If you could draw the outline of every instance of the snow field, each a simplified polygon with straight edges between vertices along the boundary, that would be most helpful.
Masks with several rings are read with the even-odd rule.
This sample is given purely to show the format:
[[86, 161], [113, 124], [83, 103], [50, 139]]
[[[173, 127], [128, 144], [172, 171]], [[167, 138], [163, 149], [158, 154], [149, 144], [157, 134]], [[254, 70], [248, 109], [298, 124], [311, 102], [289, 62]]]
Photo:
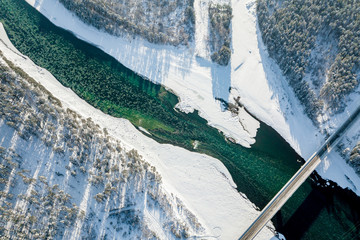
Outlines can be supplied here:
[[[162, 176], [164, 189], [178, 197], [190, 211], [194, 213], [209, 235], [202, 237], [210, 239], [217, 237], [221, 239], [237, 239], [239, 236], [256, 217], [258, 212], [250, 201], [238, 193], [229, 173], [222, 163], [216, 159], [202, 154], [193, 153], [178, 147], [166, 144], [160, 144], [145, 136], [132, 125], [128, 120], [111, 117], [94, 108], [81, 99], [69, 89], [61, 85], [48, 71], [37, 66], [28, 58], [19, 54], [7, 39], [6, 33], [1, 25], [0, 38], [8, 44], [0, 43], [0, 49], [7, 58], [34, 78], [60, 100], [65, 108], [74, 110], [85, 118], [91, 117], [94, 122], [103, 128], [107, 128], [110, 135], [123, 143], [126, 149], [136, 148], [140, 154], [153, 165]], [[270, 239], [273, 235], [269, 228], [264, 228], [257, 239]], [[274, 228], [269, 223], [269, 227]]]

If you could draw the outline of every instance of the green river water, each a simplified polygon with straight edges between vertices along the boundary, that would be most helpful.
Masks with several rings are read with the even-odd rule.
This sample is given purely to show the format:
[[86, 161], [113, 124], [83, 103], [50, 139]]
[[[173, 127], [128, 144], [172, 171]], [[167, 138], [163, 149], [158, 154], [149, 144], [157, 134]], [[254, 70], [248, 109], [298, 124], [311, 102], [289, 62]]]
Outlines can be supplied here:
[[[113, 58], [91, 45], [77, 38], [71, 33], [55, 26], [23, 0], [0, 0], [0, 20], [4, 25], [10, 39], [18, 50], [28, 56], [38, 65], [48, 70], [64, 85], [69, 87], [81, 97], [94, 106], [111, 115], [129, 119], [135, 126], [147, 129], [155, 140], [180, 146], [193, 151], [192, 144], [195, 139], [201, 143], [196, 151], [213, 156], [221, 160], [229, 171], [238, 187], [238, 191], [245, 193], [249, 199], [262, 209], [266, 204], [298, 169], [301, 164], [296, 160], [300, 158], [274, 130], [262, 123], [257, 136], [257, 141], [251, 149], [244, 148], [225, 140], [224, 136], [215, 129], [208, 126], [206, 121], [198, 116], [197, 112], [189, 114], [178, 112], [173, 109], [178, 100], [176, 96], [165, 90], [162, 86], [151, 83], [122, 65]], [[360, 239], [360, 200], [352, 192], [341, 189], [333, 184], [326, 188], [323, 180], [315, 175], [311, 179], [307, 180], [276, 216], [273, 220], [278, 230], [283, 233], [289, 239]]]

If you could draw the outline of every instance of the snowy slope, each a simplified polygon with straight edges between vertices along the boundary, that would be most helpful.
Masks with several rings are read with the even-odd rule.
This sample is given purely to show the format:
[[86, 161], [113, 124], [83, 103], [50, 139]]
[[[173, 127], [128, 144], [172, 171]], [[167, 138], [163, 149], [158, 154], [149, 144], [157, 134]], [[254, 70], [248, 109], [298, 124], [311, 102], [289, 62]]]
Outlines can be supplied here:
[[[29, 239], [81, 239], [102, 239], [107, 237], [113, 239], [176, 239], [181, 237], [200, 236], [207, 235], [207, 232], [192, 212], [184, 206], [181, 200], [163, 187], [160, 174], [133, 149], [125, 148], [121, 141], [111, 138], [107, 132], [93, 122], [91, 118], [85, 119], [73, 111], [62, 107], [61, 102], [18, 69], [17, 70], [0, 51], [0, 74], [1, 78], [0, 113], [0, 223], [1, 235], [7, 238], [20, 238], [27, 234]], [[13, 54], [21, 55], [14, 50]]]
[[[20, 54], [10, 43], [1, 25], [0, 30], [0, 49], [6, 58], [22, 69], [60, 100], [64, 109], [68, 108], [78, 113], [85, 119], [90, 117], [95, 124], [99, 124], [101, 128], [106, 128], [113, 139], [120, 141], [124, 149], [136, 149], [151, 165], [155, 166], [162, 178], [162, 184], [165, 194], [173, 199], [180, 199], [183, 205], [193, 213], [204, 228], [204, 233], [208, 236], [202, 236], [202, 238], [236, 239], [255, 218], [258, 212], [251, 202], [238, 193], [229, 173], [222, 163], [216, 159], [202, 154], [194, 153], [171, 145], [161, 144], [145, 136], [134, 127], [129, 121], [109, 116], [94, 108], [81, 99], [69, 89], [62, 86], [48, 71], [37, 66], [28, 58]], [[257, 239], [270, 239], [273, 235], [268, 228], [264, 228]], [[151, 220], [149, 225], [159, 236], [163, 236], [161, 227]], [[107, 222], [103, 221], [100, 229], [105, 229]], [[87, 207], [84, 201], [79, 203], [80, 207]], [[1, 125], [8, 132], [9, 127]], [[42, 145], [34, 142], [37, 147]], [[73, 236], [78, 236], [76, 230]], [[147, 219], [152, 219], [150, 214]], [[85, 195], [88, 193], [85, 187]]]
[[[70, 30], [78, 37], [97, 46], [120, 61], [124, 65], [154, 82], [159, 83], [172, 90], [180, 99], [179, 108], [186, 112], [191, 112], [195, 109], [199, 110], [200, 116], [208, 120], [209, 125], [217, 128], [227, 136], [232, 137], [238, 143], [246, 147], [250, 147], [254, 140], [259, 124], [256, 120], [248, 116], [244, 117], [249, 120], [246, 131], [239, 122], [240, 117], [234, 116], [229, 112], [223, 111], [220, 102], [215, 100], [216, 97], [228, 100], [230, 83], [230, 66], [222, 67], [207, 60], [208, 54], [206, 50], [197, 52], [197, 49], [203, 49], [206, 45], [206, 30], [202, 31], [196, 30], [195, 36], [196, 42], [195, 48], [177, 47], [151, 44], [141, 39], [127, 39], [110, 35], [85, 24], [73, 14], [66, 9], [56, 0], [27, 0], [27, 2], [33, 6], [51, 21], [58, 26]], [[194, 3], [196, 13], [202, 12], [204, 21], [208, 21], [208, 15], [203, 11], [208, 11], [206, 0], [204, 3], [200, 2]], [[196, 26], [207, 27], [207, 23], [200, 23], [197, 19]], [[248, 115], [243, 112], [242, 115]]]
[[[349, 160], [350, 156], [350, 152], [355, 146], [360, 139], [360, 120], [359, 116], [357, 122], [350, 127], [342, 138], [338, 140], [338, 145], [323, 159], [323, 163], [317, 170], [319, 174], [326, 178], [330, 179], [347, 187], [353, 191], [360, 196], [360, 190], [359, 186], [358, 181], [356, 181], [358, 177], [353, 168], [348, 165], [345, 160]], [[345, 174], [336, 174], [339, 170]], [[336, 120], [341, 119], [339, 116]], [[338, 160], [341, 159], [341, 161]]]
[[[217, 97], [233, 102], [237, 95], [241, 97], [240, 102], [254, 115], [272, 127], [302, 156], [306, 159], [312, 155], [324, 140], [325, 136], [317, 129], [303, 112], [302, 107], [290, 88], [276, 63], [268, 56], [266, 48], [262, 42], [260, 32], [257, 25], [255, 0], [232, 0], [233, 15], [232, 28], [232, 55], [231, 64], [226, 67], [221, 67], [209, 61], [206, 40], [208, 21], [208, 1], [198, 0], [194, 2], [196, 17], [195, 45], [191, 48], [154, 45], [138, 39], [132, 40], [114, 37], [99, 31], [83, 23], [55, 0], [26, 0], [55, 24], [71, 31], [78, 37], [96, 45], [134, 71], [173, 90], [180, 98], [179, 108], [187, 112], [197, 109], [201, 117], [207, 119], [210, 125], [219, 129], [227, 136], [246, 147], [253, 143], [259, 123], [244, 111], [240, 111], [239, 116], [233, 117], [228, 111], [222, 112], [220, 102], [213, 100]], [[338, 181], [339, 186], [353, 188], [353, 184], [360, 190], [360, 180], [348, 166], [343, 159], [336, 157], [329, 157], [330, 162], [323, 162], [318, 169], [323, 177]], [[346, 113], [331, 118], [323, 127], [331, 132], [346, 118]], [[355, 107], [360, 98], [358, 94], [350, 103], [348, 111]], [[343, 169], [344, 168], [351, 172], [351, 184], [346, 179]], [[233, 91], [228, 93], [231, 86]], [[343, 168], [337, 168], [340, 164]]]
[[[232, 85], [232, 94], [235, 96], [241, 96], [241, 103], [252, 113], [260, 119], [272, 127], [305, 159], [309, 158], [317, 149], [325, 139], [325, 135], [317, 128], [313, 125], [311, 121], [303, 112], [303, 108], [291, 89], [277, 64], [269, 57], [261, 38], [261, 34], [257, 24], [256, 15], [256, 5], [254, 0], [242, 1], [233, 0], [232, 5], [235, 13], [232, 24], [233, 30], [233, 52], [231, 65], [232, 71], [231, 77]], [[321, 176], [334, 181], [338, 183], [341, 187], [353, 189], [360, 196], [360, 179], [355, 173], [353, 169], [337, 153], [331, 153], [320, 165], [317, 169]], [[327, 120], [321, 128], [326, 129], [328, 133], [334, 132], [338, 126], [342, 124], [346, 118], [357, 106], [360, 100], [358, 94], [351, 94], [347, 109], [344, 113], [334, 116]]]
[[[193, 49], [179, 48], [150, 44], [141, 40], [129, 40], [110, 36], [82, 23], [72, 14], [66, 10], [55, 0], [26, 0], [33, 6], [58, 26], [71, 30], [79, 37], [98, 46], [105, 51], [133, 70], [173, 90], [181, 99], [178, 107], [184, 111], [191, 111], [196, 108], [202, 117], [208, 120], [209, 124], [221, 130], [226, 135], [235, 139], [239, 143], [247, 147], [253, 142], [259, 123], [244, 111], [240, 111], [240, 116], [234, 117], [227, 111], [223, 112], [218, 102], [213, 99], [219, 97], [232, 102], [237, 96], [241, 97], [240, 102], [254, 115], [272, 127], [302, 156], [306, 159], [312, 155], [324, 140], [324, 135], [317, 129], [303, 112], [302, 107], [290, 88], [276, 63], [269, 58], [262, 40], [257, 24], [254, 0], [232, 0], [233, 11], [232, 32], [232, 57], [230, 66], [221, 67], [208, 61], [208, 52], [206, 38], [208, 31], [208, 1], [198, 0], [194, 2], [196, 17], [195, 45]], [[340, 186], [353, 188], [353, 184], [360, 190], [360, 180], [348, 166], [343, 159], [336, 157], [329, 157], [330, 161], [323, 162], [318, 169], [322, 176], [337, 181]], [[331, 131], [342, 122], [346, 114], [334, 117], [323, 126]], [[350, 104], [348, 111], [354, 108], [359, 99], [358, 95]], [[347, 181], [343, 171], [344, 167], [350, 173], [345, 173], [351, 178], [352, 184]], [[232, 87], [231, 94], [227, 91]], [[337, 168], [340, 164], [343, 168]]]
[[[253, 142], [259, 123], [244, 111], [240, 111], [240, 116], [234, 117], [227, 111], [223, 112], [218, 102], [213, 99], [219, 97], [232, 102], [234, 97], [241, 96], [240, 102], [254, 115], [272, 127], [284, 137], [296, 151], [306, 159], [313, 154], [324, 140], [324, 136], [320, 132], [304, 114], [302, 107], [290, 88], [276, 63], [268, 57], [265, 46], [262, 42], [256, 19], [255, 4], [254, 0], [241, 1], [237, 0], [232, 1], [234, 17], [232, 23], [232, 55], [231, 66], [221, 67], [208, 61], [206, 38], [207, 30], [202, 28], [208, 28], [207, 1], [194, 1], [196, 17], [195, 49], [178, 48], [151, 44], [138, 39], [132, 40], [113, 37], [84, 24], [55, 0], [26, 0], [33, 6], [57, 25], [73, 32], [80, 38], [97, 45], [106, 52], [113, 56], [126, 66], [155, 82], [160, 83], [174, 91], [181, 99], [178, 107], [184, 111], [191, 111], [197, 109], [202, 117], [208, 120], [209, 124], [223, 131], [225, 135], [233, 138], [239, 143], [247, 147]], [[336, 157], [328, 157], [332, 161], [324, 161], [317, 170], [326, 178], [337, 181], [340, 186], [354, 189], [353, 184], [360, 190], [360, 180], [348, 166], [343, 159]], [[333, 129], [341, 123], [346, 115], [342, 114], [331, 119], [324, 127], [332, 126]], [[349, 112], [360, 98], [356, 97], [349, 106]], [[346, 174], [351, 180], [351, 184], [346, 179], [343, 169], [348, 169]], [[228, 92], [230, 85], [232, 90], [230, 95]], [[243, 124], [238, 124], [239, 118]], [[343, 168], [337, 168], [340, 164]]]
[[209, 1], [203, 0], [195, 0], [194, 3], [194, 9], [196, 18], [195, 21], [195, 53], [196, 55], [209, 61], [210, 59], [210, 51], [208, 42], [209, 30], [209, 12], [205, 10], [208, 9], [209, 5]]
[[322, 136], [313, 139], [314, 132], [317, 131], [310, 120], [303, 114], [303, 110], [281, 72], [277, 65], [268, 56], [265, 48], [262, 42], [256, 20], [256, 11], [255, 1], [233, 1], [232, 6], [235, 12], [232, 24], [233, 30], [233, 52], [231, 64], [232, 72], [231, 78], [232, 84], [232, 94], [241, 96], [240, 102], [251, 112], [267, 124], [273, 127], [278, 133], [284, 137], [297, 152], [305, 158], [310, 157], [322, 140]]

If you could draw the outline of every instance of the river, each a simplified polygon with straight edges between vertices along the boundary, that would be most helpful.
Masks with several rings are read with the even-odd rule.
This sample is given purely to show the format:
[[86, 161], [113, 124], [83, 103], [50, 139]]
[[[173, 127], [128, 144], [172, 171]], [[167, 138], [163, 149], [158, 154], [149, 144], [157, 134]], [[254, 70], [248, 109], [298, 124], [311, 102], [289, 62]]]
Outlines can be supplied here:
[[[289, 145], [270, 127], [262, 122], [255, 143], [251, 149], [244, 148], [224, 139], [224, 136], [215, 129], [208, 126], [205, 120], [199, 117], [196, 111], [192, 114], [178, 113], [173, 108], [177, 101], [177, 97], [160, 86], [152, 83], [126, 68], [114, 59], [95, 47], [77, 38], [71, 33], [55, 26], [23, 0], [0, 0], [0, 20], [4, 25], [10, 39], [18, 50], [28, 56], [38, 65], [50, 71], [61, 83], [70, 88], [80, 96], [94, 106], [111, 115], [129, 119], [135, 126], [147, 129], [155, 140], [180, 146], [192, 150], [192, 143], [196, 140], [200, 143], [197, 151], [211, 155], [221, 160], [228, 169], [238, 187], [238, 191], [246, 194], [250, 200], [260, 208], [264, 206], [299, 168], [302, 160]], [[360, 237], [360, 198], [348, 190], [343, 190], [333, 183], [328, 184], [314, 174], [294, 195], [273, 219], [278, 231], [283, 232], [288, 239], [355, 239]]]

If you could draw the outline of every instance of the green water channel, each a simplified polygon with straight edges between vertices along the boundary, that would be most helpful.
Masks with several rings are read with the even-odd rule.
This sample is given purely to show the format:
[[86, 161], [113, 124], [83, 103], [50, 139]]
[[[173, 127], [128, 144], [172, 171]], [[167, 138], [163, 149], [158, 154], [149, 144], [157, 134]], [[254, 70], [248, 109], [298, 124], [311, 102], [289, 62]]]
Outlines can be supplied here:
[[[266, 204], [297, 170], [302, 164], [295, 160], [300, 158], [291, 148], [274, 130], [262, 123], [257, 136], [257, 142], [250, 150], [225, 140], [224, 136], [215, 129], [208, 126], [206, 121], [198, 116], [197, 112], [190, 114], [178, 112], [173, 109], [178, 100], [175, 95], [165, 90], [162, 86], [151, 83], [122, 65], [113, 58], [95, 47], [77, 38], [71, 33], [55, 26], [23, 0], [0, 0], [0, 20], [4, 25], [10, 39], [18, 50], [28, 56], [38, 65], [48, 70], [64, 85], [71, 88], [78, 95], [97, 108], [108, 114], [129, 119], [137, 127], [142, 126], [151, 133], [151, 137], [160, 142], [174, 144], [193, 151], [192, 146], [193, 141], [197, 140], [200, 144], [196, 151], [208, 154], [221, 160], [230, 172], [240, 192], [245, 193], [250, 200], [262, 209]], [[288, 239], [352, 239], [359, 236], [359, 226], [360, 204], [359, 198], [348, 191], [342, 190], [336, 186], [325, 188], [316, 186], [321, 180], [314, 182], [309, 180], [301, 187], [282, 209], [280, 213], [273, 220], [280, 231], [285, 233]]]

